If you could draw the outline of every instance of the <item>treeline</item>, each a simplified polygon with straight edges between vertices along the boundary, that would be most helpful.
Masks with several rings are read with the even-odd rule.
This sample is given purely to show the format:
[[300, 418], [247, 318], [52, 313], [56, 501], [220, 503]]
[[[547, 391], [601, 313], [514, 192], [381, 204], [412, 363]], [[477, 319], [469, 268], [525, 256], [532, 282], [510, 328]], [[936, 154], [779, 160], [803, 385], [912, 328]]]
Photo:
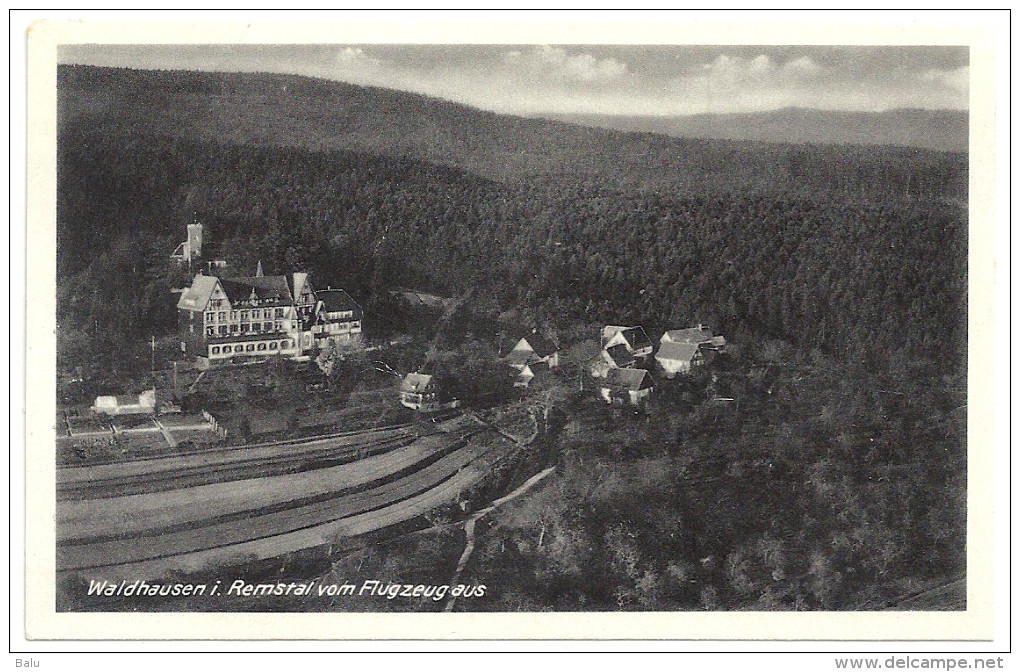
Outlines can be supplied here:
[[[126, 341], [174, 330], [176, 297], [169, 290], [188, 281], [167, 259], [194, 215], [207, 226], [208, 246], [244, 273], [261, 261], [267, 273], [309, 270], [319, 286], [343, 286], [368, 308], [394, 285], [416, 286], [456, 297], [470, 291], [475, 312], [495, 316], [515, 308], [530, 322], [642, 323], [652, 331], [703, 321], [730, 335], [772, 337], [878, 367], [899, 359], [922, 359], [955, 370], [963, 360], [966, 343], [966, 212], [937, 200], [804, 194], [792, 189], [765, 192], [640, 189], [626, 192], [567, 174], [513, 186], [407, 158], [397, 159], [342, 151], [318, 152], [193, 142], [153, 135], [112, 135], [77, 127], [64, 130], [58, 148], [58, 326], [80, 338], [94, 338], [91, 350], [115, 352]], [[814, 162], [828, 162], [833, 181], [845, 172], [837, 156], [818, 148]]]

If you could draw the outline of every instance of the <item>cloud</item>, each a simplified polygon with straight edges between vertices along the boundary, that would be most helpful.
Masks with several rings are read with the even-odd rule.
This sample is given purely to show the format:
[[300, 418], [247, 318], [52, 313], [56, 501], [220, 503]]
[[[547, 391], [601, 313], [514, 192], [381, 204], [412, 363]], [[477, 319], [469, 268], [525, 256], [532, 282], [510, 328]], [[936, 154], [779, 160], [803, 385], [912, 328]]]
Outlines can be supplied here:
[[925, 82], [929, 82], [946, 88], [957, 93], [967, 93], [969, 89], [969, 79], [970, 77], [969, 66], [962, 66], [957, 68], [948, 70], [930, 69], [919, 74], [920, 79]]
[[505, 53], [502, 62], [512, 70], [528, 76], [537, 76], [554, 80], [584, 82], [609, 82], [621, 79], [629, 73], [627, 64], [615, 58], [597, 58], [589, 53], [571, 53], [560, 47], [542, 46], [527, 51], [513, 50]]
[[337, 75], [355, 78], [359, 81], [364, 81], [364, 77], [377, 74], [386, 67], [386, 62], [382, 59], [371, 56], [365, 52], [363, 48], [347, 46], [337, 50], [334, 60]]

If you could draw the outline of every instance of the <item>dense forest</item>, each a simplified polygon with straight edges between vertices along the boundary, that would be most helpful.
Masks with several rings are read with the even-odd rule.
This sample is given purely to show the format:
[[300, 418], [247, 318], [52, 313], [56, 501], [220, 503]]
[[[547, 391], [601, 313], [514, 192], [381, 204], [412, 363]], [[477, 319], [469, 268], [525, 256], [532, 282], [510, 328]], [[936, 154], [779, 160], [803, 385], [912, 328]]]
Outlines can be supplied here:
[[[395, 285], [411, 285], [457, 295], [473, 287], [475, 305], [494, 315], [515, 307], [542, 321], [641, 323], [653, 332], [678, 324], [703, 321], [728, 334], [775, 338], [874, 367], [901, 360], [928, 360], [953, 370], [963, 362], [966, 340], [966, 219], [957, 205], [895, 196], [867, 201], [793, 193], [622, 191], [558, 176], [523, 184], [503, 184], [423, 162], [344, 152], [329, 153], [191, 142], [160, 136], [113, 137], [86, 132], [61, 141], [58, 246], [59, 287], [58, 320], [62, 332], [95, 339], [89, 350], [117, 352], [120, 340], [170, 332], [176, 323], [170, 286], [188, 281], [170, 272], [168, 257], [194, 215], [205, 223], [221, 254], [237, 268], [253, 268], [259, 259], [270, 272], [308, 269], [321, 285], [340, 285], [368, 303]], [[829, 172], [841, 171], [836, 155]]]

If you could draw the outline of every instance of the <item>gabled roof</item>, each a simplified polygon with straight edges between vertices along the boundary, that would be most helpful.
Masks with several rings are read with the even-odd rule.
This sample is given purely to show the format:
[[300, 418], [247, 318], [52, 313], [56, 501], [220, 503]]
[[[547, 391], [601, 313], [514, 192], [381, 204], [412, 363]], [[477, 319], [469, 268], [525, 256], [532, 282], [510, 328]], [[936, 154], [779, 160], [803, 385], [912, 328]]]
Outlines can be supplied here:
[[296, 301], [304, 290], [309, 289], [314, 293], [314, 288], [312, 288], [308, 280], [308, 273], [304, 272], [294, 272], [291, 277], [292, 281], [289, 286], [293, 297]]
[[422, 393], [429, 386], [434, 378], [430, 375], [414, 373], [410, 373], [402, 380], [400, 388], [400, 392], [407, 392]]
[[631, 346], [632, 350], [636, 350], [651, 347], [652, 343], [644, 330], [641, 326], [636, 326], [625, 330], [621, 333]]
[[204, 311], [207, 305], [219, 279], [214, 276], [200, 275], [195, 276], [190, 287], [183, 292], [178, 303], [178, 309], [187, 310], [194, 312], [200, 312]]
[[346, 291], [339, 289], [318, 290], [315, 294], [317, 299], [322, 302], [325, 312], [332, 313], [347, 311], [353, 311], [356, 317], [361, 316], [361, 308]]
[[555, 353], [559, 350], [552, 341], [536, 332], [527, 335], [519, 340], [514, 350], [527, 350], [529, 349], [542, 358], [546, 357]]
[[662, 339], [669, 341], [680, 342], [701, 343], [710, 341], [713, 337], [712, 327], [701, 325], [696, 327], [666, 331]]
[[631, 350], [638, 350], [650, 347], [652, 344], [645, 331], [641, 326], [636, 326], [630, 327], [624, 326], [608, 325], [602, 329], [602, 342], [603, 348], [609, 342], [619, 333], [627, 342]]
[[623, 344], [618, 344], [605, 350], [616, 366], [620, 368], [625, 368], [634, 363], [635, 359], [631, 351]]
[[251, 297], [253, 292], [260, 301], [273, 300], [280, 302], [292, 303], [292, 297], [285, 276], [262, 276], [260, 277], [245, 277], [225, 278], [220, 280], [223, 289], [232, 304], [248, 301]]
[[515, 349], [509, 353], [505, 359], [506, 363], [511, 366], [520, 367], [539, 361], [539, 359], [534, 352], [526, 350], [521, 350]]
[[630, 391], [636, 391], [654, 386], [649, 372], [643, 369], [623, 368], [609, 370], [607, 377], [607, 386], [616, 389]]
[[660, 360], [666, 359], [686, 362], [690, 363], [699, 350], [699, 346], [697, 343], [668, 341], [661, 344], [658, 353], [654, 356]]

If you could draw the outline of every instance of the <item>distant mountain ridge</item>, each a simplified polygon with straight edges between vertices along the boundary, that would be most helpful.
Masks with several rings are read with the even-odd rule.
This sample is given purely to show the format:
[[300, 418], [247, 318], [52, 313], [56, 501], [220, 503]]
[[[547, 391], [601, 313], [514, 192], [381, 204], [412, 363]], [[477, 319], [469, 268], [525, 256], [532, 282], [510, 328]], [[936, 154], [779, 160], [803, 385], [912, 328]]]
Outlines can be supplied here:
[[804, 144], [887, 146], [913, 147], [943, 151], [968, 152], [969, 116], [967, 112], [952, 110], [896, 109], [877, 113], [821, 110], [808, 108], [787, 107], [780, 110], [754, 113], [704, 114], [685, 116], [665, 116], [566, 114], [548, 115], [544, 117], [577, 124], [629, 132], [652, 132], [679, 138], [688, 138]]
[[966, 155], [902, 147], [820, 146], [709, 139], [676, 138], [657, 132], [626, 132], [551, 120], [504, 115], [418, 94], [293, 75], [276, 74], [138, 70], [62, 64], [58, 69], [58, 143], [87, 141], [86, 136], [99, 134], [106, 138], [136, 138], [155, 135], [228, 145], [292, 148], [323, 152], [347, 151], [418, 160], [463, 171], [504, 184], [567, 179], [592, 186], [685, 193], [792, 190], [802, 193], [851, 194], [855, 197], [886, 191], [941, 200], [958, 200], [966, 198]]

